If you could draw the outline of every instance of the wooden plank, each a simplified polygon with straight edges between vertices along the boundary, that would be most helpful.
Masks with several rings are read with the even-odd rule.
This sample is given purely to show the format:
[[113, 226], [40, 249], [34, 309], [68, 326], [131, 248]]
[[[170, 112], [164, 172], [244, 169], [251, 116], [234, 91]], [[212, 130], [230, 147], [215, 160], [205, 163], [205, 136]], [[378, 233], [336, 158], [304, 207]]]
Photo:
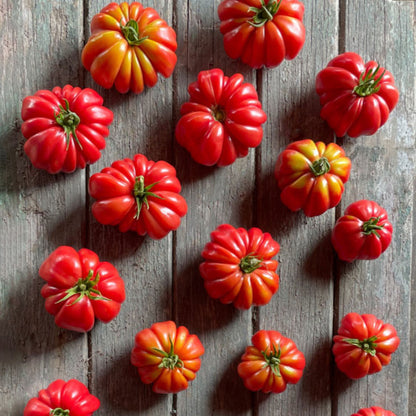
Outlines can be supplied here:
[[265, 139], [260, 150], [260, 164], [257, 177], [258, 188], [257, 209], [258, 225], [265, 231], [269, 231], [281, 245], [279, 256], [280, 265], [278, 271], [281, 278], [281, 286], [272, 301], [259, 311], [258, 329], [273, 329], [294, 340], [299, 349], [305, 354], [306, 362], [305, 372], [299, 384], [290, 386], [281, 394], [268, 396], [261, 394], [257, 396], [258, 415], [268, 414], [305, 415], [331, 415], [331, 356], [330, 352], [333, 314], [333, 282], [332, 278], [333, 258], [329, 237], [330, 230], [334, 222], [335, 210], [331, 210], [318, 217], [308, 219], [302, 212], [292, 213], [281, 203], [278, 188], [273, 173], [278, 154], [292, 141], [307, 138], [328, 143], [332, 141], [333, 134], [319, 116], [319, 99], [315, 91], [315, 75], [337, 51], [338, 3], [333, 1], [305, 2], [306, 42], [299, 56], [292, 61], [285, 61], [277, 68], [263, 71], [262, 101], [269, 115]]
[[[172, 407], [172, 395], [158, 395], [152, 392], [150, 386], [142, 384], [135, 368], [130, 363], [130, 352], [134, 345], [134, 337], [137, 332], [157, 322], [173, 318], [171, 313], [172, 259], [172, 234], [159, 241], [154, 241], [147, 237], [143, 238], [131, 232], [122, 234], [114, 227], [101, 225], [90, 215], [88, 228], [89, 246], [105, 260], [110, 261], [116, 266], [125, 282], [127, 298], [117, 319], [108, 325], [99, 325], [91, 334], [91, 356], [92, 364], [91, 385], [92, 391], [99, 395], [106, 415], [115, 415], [120, 416], [139, 412], [142, 415], [167, 415]], [[104, 90], [96, 85], [87, 73], [87, 85], [99, 90], [105, 98], [105, 102], [114, 112], [114, 121], [107, 147], [101, 160], [90, 169], [91, 175], [117, 160], [127, 157], [131, 158], [137, 153], [141, 153], [151, 160], [165, 160], [172, 163], [172, 78], [168, 79], [161, 77], [155, 87], [145, 90], [140, 96], [132, 93], [121, 95], [115, 89]], [[169, 1], [153, 0], [142, 4], [152, 7], [171, 25], [172, 21], [172, 7]], [[88, 25], [94, 15], [100, 11], [108, 2], [104, 0], [89, 2]]]
[[57, 246], [65, 244], [81, 247], [83, 236], [82, 229], [85, 223], [85, 172], [81, 171], [68, 175], [63, 174], [53, 175], [33, 168], [23, 151], [24, 139], [20, 131], [21, 121], [20, 114], [22, 98], [41, 89], [50, 89], [54, 87], [77, 82], [80, 62], [78, 53], [82, 34], [82, 1], [62, 2], [37, 1], [35, 9], [29, 0], [13, 1], [1, 0], [0, 5], [0, 39], [2, 47], [0, 53], [0, 82], [2, 86], [0, 104], [0, 159], [2, 167], [0, 174], [1, 195], [0, 200], [0, 214], [2, 219], [0, 260], [2, 265], [0, 280], [1, 318], [0, 354], [2, 358], [0, 366], [1, 390], [0, 413], [14, 416], [21, 415], [28, 399], [57, 378], [69, 379], [76, 378], [83, 382], [87, 382], [87, 336], [59, 329], [45, 310], [40, 292], [43, 282], [38, 276], [38, 268], [44, 260]]
[[[180, 177], [184, 183], [184, 194], [189, 206], [189, 212], [176, 234], [174, 279], [174, 287], [177, 322], [199, 336], [205, 348], [201, 369], [196, 379], [187, 391], [178, 395], [176, 410], [178, 415], [205, 415], [250, 414], [251, 395], [244, 387], [238, 376], [236, 369], [240, 357], [252, 334], [251, 311], [238, 311], [231, 305], [224, 305], [217, 301], [210, 299], [205, 291], [198, 267], [202, 259], [200, 255], [205, 245], [210, 239], [210, 234], [219, 224], [229, 223], [236, 227], [252, 227], [252, 217], [254, 178], [254, 150], [250, 151], [248, 157], [238, 160], [231, 166], [220, 168], [209, 168], [195, 163], [184, 149], [175, 146], [176, 164]], [[237, 72], [242, 73], [247, 81], [255, 84], [254, 72], [248, 67], [230, 60], [225, 54], [220, 33], [217, 11], [220, 0], [192, 2], [181, 0], [176, 2], [176, 22], [180, 48], [178, 68], [175, 73], [177, 101], [175, 100], [174, 115], [178, 121], [181, 103], [188, 101], [187, 86], [196, 79], [198, 73], [203, 70], [219, 67], [229, 76]]]
[[410, 340], [409, 335], [412, 238], [413, 209], [415, 164], [414, 141], [415, 121], [414, 117], [415, 89], [415, 47], [414, 2], [396, 1], [384, 1], [366, 2], [364, 14], [361, 1], [349, 0], [345, 2], [345, 50], [358, 52], [366, 61], [374, 59], [392, 72], [401, 95], [398, 105], [385, 125], [372, 137], [346, 138], [342, 141], [346, 150], [352, 157], [353, 165], [349, 187], [341, 206], [343, 212], [346, 206], [359, 199], [368, 199], [376, 201], [387, 210], [394, 227], [393, 241], [390, 248], [378, 259], [373, 261], [358, 261], [351, 264], [339, 263], [339, 317], [336, 327], [347, 312], [370, 313], [395, 326], [401, 339], [401, 345], [393, 357], [391, 364], [379, 373], [357, 381], [349, 381], [340, 372], [335, 372], [336, 392], [335, 400], [338, 404], [335, 414], [343, 415], [352, 413], [362, 407], [377, 405], [388, 409], [399, 415], [413, 415], [415, 407], [409, 400], [409, 357]]

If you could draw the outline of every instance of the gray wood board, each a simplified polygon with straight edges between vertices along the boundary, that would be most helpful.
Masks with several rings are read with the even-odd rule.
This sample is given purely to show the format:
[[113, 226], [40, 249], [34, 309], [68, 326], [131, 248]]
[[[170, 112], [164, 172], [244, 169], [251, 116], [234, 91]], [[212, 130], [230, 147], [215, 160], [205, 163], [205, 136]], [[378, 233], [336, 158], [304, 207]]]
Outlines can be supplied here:
[[0, 318], [1, 332], [0, 355], [1, 393], [0, 414], [14, 416], [21, 415], [28, 400], [55, 379], [60, 378], [67, 380], [74, 377], [86, 383], [88, 365], [87, 336], [60, 329], [54, 324], [54, 319], [44, 310], [44, 302], [40, 292], [43, 282], [38, 275], [39, 266], [58, 245], [81, 245], [85, 223], [85, 171], [79, 171], [71, 175], [62, 174], [53, 176], [32, 167], [23, 150], [24, 138], [20, 131], [21, 121], [20, 115], [22, 99], [40, 89], [50, 89], [57, 85], [78, 82], [80, 70], [79, 49], [81, 45], [82, 27], [82, 2], [76, 2], [77, 7], [67, 8], [68, 4], [40, 1], [36, 3], [36, 11], [31, 1], [1, 1], [0, 6], [0, 42], [2, 46], [0, 54], [0, 81], [2, 86], [0, 104], [0, 158], [1, 162], [0, 181], [1, 190], [0, 209], [2, 219], [0, 260], [2, 267], [0, 278], [1, 313]]

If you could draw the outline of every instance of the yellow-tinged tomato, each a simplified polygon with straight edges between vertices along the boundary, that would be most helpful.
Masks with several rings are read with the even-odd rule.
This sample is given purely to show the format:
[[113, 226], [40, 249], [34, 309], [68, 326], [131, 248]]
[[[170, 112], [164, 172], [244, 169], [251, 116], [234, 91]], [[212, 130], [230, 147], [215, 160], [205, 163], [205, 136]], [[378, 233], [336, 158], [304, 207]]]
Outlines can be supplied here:
[[93, 78], [97, 83], [105, 88], [110, 88], [114, 85], [119, 92], [125, 93], [130, 90], [136, 93], [141, 93], [145, 86], [151, 87], [155, 85], [158, 79], [158, 73], [165, 77], [170, 77], [178, 60], [175, 53], [177, 47], [175, 31], [162, 19], [156, 11], [137, 2], [130, 4], [124, 2], [120, 4], [111, 3], [102, 9], [100, 13], [94, 16], [91, 23], [91, 36], [84, 48], [82, 54], [82, 62], [85, 68], [90, 71]]

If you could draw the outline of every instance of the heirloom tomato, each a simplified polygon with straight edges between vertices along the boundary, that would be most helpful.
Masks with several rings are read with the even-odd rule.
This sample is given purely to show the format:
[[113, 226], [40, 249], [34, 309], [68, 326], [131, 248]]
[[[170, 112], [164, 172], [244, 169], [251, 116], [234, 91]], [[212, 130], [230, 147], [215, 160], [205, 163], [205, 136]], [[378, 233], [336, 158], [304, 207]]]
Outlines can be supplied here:
[[103, 106], [103, 98], [96, 92], [89, 88], [84, 89], [67, 85], [62, 88], [56, 86], [52, 91], [46, 90], [39, 90], [32, 96], [25, 97], [22, 104], [21, 114], [23, 121], [21, 129], [24, 136], [27, 140], [24, 145], [24, 151], [36, 168], [45, 170], [52, 174], [60, 172], [71, 173], [77, 168], [85, 168], [87, 163], [91, 164], [97, 161], [101, 155], [100, 150], [104, 149], [106, 144], [105, 139], [109, 133], [108, 126], [113, 122], [113, 115], [112, 111]]
[[357, 379], [380, 371], [382, 367], [389, 364], [391, 360], [391, 354], [395, 352], [398, 347], [400, 342], [395, 329], [392, 325], [384, 323], [373, 315], [369, 314], [360, 315], [356, 313], [349, 313], [342, 319], [338, 334], [333, 337], [334, 343], [332, 350], [334, 354], [336, 364], [340, 370], [352, 379]]
[[204, 348], [197, 336], [189, 334], [188, 329], [183, 326], [177, 327], [175, 323], [171, 321], [167, 321], [152, 324], [151, 328], [147, 328], [137, 333], [135, 337], [135, 345], [131, 354], [131, 363], [137, 367], [140, 378], [143, 383], [148, 384], [153, 383], [152, 390], [157, 393], [176, 393], [188, 388], [188, 382], [194, 380], [197, 372], [200, 368], [201, 364], [200, 356], [204, 354]]
[[241, 228], [237, 229], [225, 223], [211, 233], [211, 241], [207, 243], [201, 255], [206, 260], [198, 267], [204, 280], [204, 285], [211, 298], [218, 299], [224, 304], [233, 303], [236, 308], [247, 309], [254, 305], [264, 305], [268, 303], [273, 295], [279, 288], [279, 276], [275, 273], [279, 262], [271, 259], [279, 252], [280, 246], [268, 233], [263, 233], [259, 228], [252, 228], [248, 230]]
[[305, 359], [303, 353], [298, 350], [294, 342], [290, 339], [283, 336], [278, 331], [273, 331], [259, 330], [252, 338], [252, 346], [248, 346], [245, 351], [238, 366], [238, 373], [243, 380], [245, 387], [252, 391], [261, 391], [265, 393], [280, 393], [284, 391], [288, 384], [296, 384], [302, 376], [305, 365]]
[[181, 219], [187, 212], [187, 205], [185, 199], [179, 195], [182, 186], [176, 176], [176, 171], [174, 167], [165, 161], [152, 161], [140, 154], [136, 154], [132, 160], [128, 158], [114, 162], [110, 167], [105, 168], [99, 173], [94, 174], [89, 180], [89, 194], [97, 200], [92, 207], [92, 212], [97, 221], [103, 224], [118, 225], [121, 232], [131, 230], [136, 232], [140, 235], [148, 234], [151, 238], [160, 239], [166, 236], [170, 231], [175, 230], [179, 227]]
[[304, 4], [297, 0], [223, 0], [218, 7], [218, 14], [221, 21], [220, 30], [224, 37], [224, 47], [227, 55], [233, 59], [241, 58], [243, 62], [254, 68], [267, 67], [274, 67], [278, 65], [285, 59], [291, 60], [296, 57], [302, 48], [305, 41], [305, 29], [303, 24]]
[[77, 252], [74, 248], [66, 246], [60, 246], [44, 261], [39, 270], [40, 277], [47, 282], [41, 290], [41, 294], [45, 299], [45, 307], [48, 312], [55, 316], [55, 323], [63, 328], [79, 332], [86, 332], [92, 329], [96, 318], [105, 323], [109, 322], [117, 316], [125, 299], [125, 290], [123, 281], [114, 266], [107, 262], [100, 262], [98, 256], [92, 251], [84, 248]]
[[389, 411], [377, 406], [374, 406], [370, 408], [361, 409], [356, 413], [350, 416], [396, 416], [393, 412]]
[[364, 64], [362, 59], [357, 53], [347, 52], [338, 56], [329, 62], [326, 68], [319, 72], [316, 79], [316, 90], [320, 97], [322, 107], [321, 116], [330, 126], [339, 138], [347, 134], [351, 137], [357, 137], [361, 135], [373, 135], [387, 121], [389, 114], [397, 104], [399, 97], [399, 93], [395, 85], [392, 74], [373, 61]]
[[72, 379], [67, 382], [59, 379], [53, 382], [45, 389], [40, 390], [37, 398], [30, 399], [23, 412], [23, 416], [90, 416], [100, 407], [100, 402], [98, 398], [90, 394], [86, 386], [78, 380]]
[[333, 229], [331, 239], [334, 247], [340, 259], [346, 261], [351, 262], [357, 259], [376, 259], [385, 251], [391, 242], [393, 229], [392, 225], [388, 220], [387, 212], [374, 201], [365, 200], [361, 200], [353, 203], [346, 208], [344, 215], [338, 219]]
[[275, 168], [275, 176], [281, 191], [281, 200], [290, 210], [295, 211], [302, 209], [306, 215], [310, 217], [320, 215], [340, 202], [344, 188], [344, 183], [348, 181], [351, 167], [351, 162], [341, 147], [334, 143], [325, 144], [321, 142], [315, 142], [309, 139], [292, 142], [279, 156]]
[[155, 85], [158, 79], [158, 72], [165, 77], [170, 77], [178, 60], [175, 53], [177, 47], [175, 31], [165, 22], [153, 8], [145, 7], [139, 2], [133, 2], [129, 5], [126, 1], [120, 4], [112, 2], [103, 8], [100, 13], [94, 16], [91, 23], [91, 35], [82, 52], [82, 62], [85, 68], [90, 71], [94, 81], [105, 88], [111, 88], [114, 84], [119, 93], [125, 93], [130, 90], [136, 93], [141, 93], [145, 85], [151, 87]]
[[196, 82], [190, 84], [188, 90], [190, 97], [190, 101], [182, 105], [181, 110], [182, 116], [177, 125], [175, 133], [178, 143], [189, 151], [196, 162], [209, 166], [214, 165], [225, 166], [233, 163], [237, 157], [246, 157], [249, 148], [258, 146], [262, 140], [263, 134], [262, 124], [266, 121], [267, 117], [263, 110], [256, 91], [252, 84], [245, 83], [242, 74], [235, 74], [228, 78], [219, 68], [206, 71], [201, 71]]

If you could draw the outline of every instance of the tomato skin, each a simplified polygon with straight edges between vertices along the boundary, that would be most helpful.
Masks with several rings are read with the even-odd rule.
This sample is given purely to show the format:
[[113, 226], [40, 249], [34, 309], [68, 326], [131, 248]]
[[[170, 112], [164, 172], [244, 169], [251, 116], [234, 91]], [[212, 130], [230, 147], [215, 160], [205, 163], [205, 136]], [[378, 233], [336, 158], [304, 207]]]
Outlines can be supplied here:
[[[108, 126], [113, 122], [113, 112], [103, 105], [103, 98], [96, 92], [89, 88], [83, 89], [67, 85], [62, 88], [57, 86], [51, 90], [39, 90], [32, 96], [28, 96], [23, 99], [21, 113], [23, 123], [21, 127], [23, 135], [27, 140], [24, 145], [24, 150], [34, 167], [45, 170], [53, 175], [60, 172], [70, 173], [79, 168], [83, 169], [88, 164], [95, 163], [101, 156], [100, 150], [104, 149], [106, 144], [105, 139], [109, 134]], [[68, 127], [68, 132], [60, 122], [69, 126], [71, 113], [75, 114], [76, 121], [73, 128]], [[67, 121], [63, 120], [67, 114]]]
[[392, 238], [393, 226], [388, 220], [387, 212], [374, 201], [364, 200], [360, 200], [353, 203], [346, 208], [343, 216], [338, 219], [332, 232], [331, 239], [333, 245], [338, 255], [341, 260], [351, 262], [358, 259], [365, 260], [370, 260], [378, 258], [390, 245]]
[[[321, 116], [334, 131], [338, 138], [348, 134], [351, 138], [363, 135], [374, 135], [380, 127], [384, 125], [388, 118], [390, 113], [395, 107], [399, 98], [399, 93], [396, 87], [391, 73], [378, 65], [376, 61], [370, 61], [365, 64], [358, 54], [351, 52], [346, 52], [336, 57], [328, 63], [327, 67], [318, 73], [316, 80], [316, 90], [319, 96], [322, 107]], [[361, 78], [365, 77], [370, 71], [374, 71], [378, 68], [373, 77], [373, 81], [381, 77], [378, 83], [374, 82], [365, 93], [360, 92]]]
[[78, 380], [72, 379], [67, 382], [59, 379], [53, 382], [45, 389], [40, 390], [37, 398], [30, 399], [26, 405], [24, 411], [23, 416], [47, 416], [63, 414], [62, 411], [67, 410], [71, 416], [90, 416], [100, 407], [100, 402], [98, 398], [89, 393], [88, 388]]
[[377, 406], [374, 406], [370, 408], [361, 409], [356, 413], [350, 416], [396, 416], [393, 412], [389, 411]]
[[252, 84], [244, 82], [244, 77], [240, 74], [235, 74], [230, 77], [226, 77], [221, 69], [212, 69], [198, 73], [198, 80], [190, 84], [188, 90], [191, 99], [181, 106], [181, 118], [177, 124], [175, 134], [178, 143], [189, 151], [196, 162], [208, 166], [226, 166], [231, 164], [238, 158], [247, 156], [249, 148], [258, 146], [261, 142], [263, 135], [262, 124], [268, 119], [258, 99], [257, 92]]
[[[133, 159], [125, 159], [114, 162], [110, 167], [105, 168], [99, 173], [92, 175], [89, 182], [89, 192], [92, 197], [97, 200], [92, 207], [92, 213], [100, 224], [118, 225], [121, 232], [125, 232], [131, 230], [136, 232], [140, 235], [148, 234], [152, 239], [160, 239], [166, 236], [170, 231], [175, 230], [180, 226], [181, 218], [187, 213], [187, 205], [185, 199], [180, 195], [181, 185], [177, 177], [175, 167], [164, 161], [155, 162], [147, 159], [144, 155], [136, 154]], [[141, 196], [135, 197], [134, 192]], [[140, 185], [143, 189], [140, 194]]]
[[[344, 188], [344, 183], [348, 182], [351, 166], [351, 162], [341, 147], [334, 143], [326, 145], [322, 142], [315, 142], [308, 139], [293, 142], [280, 154], [276, 163], [274, 174], [281, 192], [281, 200], [290, 210], [295, 211], [302, 209], [308, 217], [320, 215], [340, 202]], [[324, 160], [323, 166], [318, 165]]]
[[[242, 357], [237, 369], [239, 375], [243, 380], [245, 387], [252, 391], [261, 391], [265, 393], [280, 393], [284, 391], [288, 384], [296, 384], [302, 376], [305, 365], [305, 359], [303, 353], [298, 350], [295, 344], [290, 338], [286, 338], [276, 331], [271, 331], [261, 330], [252, 336], [252, 346], [248, 346]], [[271, 355], [278, 356], [278, 362], [270, 364], [269, 359]]]
[[[81, 60], [85, 68], [90, 71], [94, 81], [105, 88], [110, 88], [114, 85], [120, 93], [126, 93], [131, 90], [138, 95], [144, 90], [144, 86], [153, 87], [157, 82], [159, 73], [166, 78], [171, 76], [175, 67], [177, 60], [175, 52], [177, 48], [176, 33], [159, 15], [153, 8], [145, 7], [139, 2], [133, 2], [129, 5], [125, 2], [119, 4], [112, 2], [103, 8], [100, 13], [94, 16], [91, 22], [91, 35], [82, 52]], [[126, 27], [130, 33], [126, 32]]]
[[[221, 22], [220, 30], [223, 35], [224, 48], [228, 56], [233, 59], [240, 59], [246, 64], [257, 69], [264, 66], [268, 68], [276, 67], [285, 59], [291, 60], [295, 58], [302, 48], [305, 41], [305, 29], [303, 24], [304, 4], [297, 0], [282, 0], [278, 6], [278, 0], [223, 0], [218, 7], [218, 15]], [[270, 18], [263, 19], [258, 27], [252, 26], [257, 15], [265, 14], [264, 8], [268, 8]]]
[[391, 324], [387, 324], [370, 314], [366, 314], [360, 315], [354, 312], [348, 314], [342, 319], [338, 334], [333, 337], [334, 344], [332, 349], [337, 367], [351, 379], [358, 379], [370, 374], [376, 373], [381, 371], [382, 367], [389, 364], [391, 360], [391, 356], [396, 350], [400, 344], [400, 340], [395, 329]]
[[276, 273], [278, 262], [272, 259], [279, 251], [280, 247], [278, 243], [274, 241], [269, 233], [263, 233], [259, 228], [252, 228], [248, 230], [241, 228], [237, 229], [228, 224], [223, 224], [211, 233], [211, 241], [207, 243], [202, 253], [205, 261], [199, 265], [199, 269], [204, 281], [205, 288], [210, 296], [226, 304], [231, 303], [239, 309], [247, 309], [254, 305], [266, 305], [279, 288], [279, 277]]
[[[109, 322], [117, 316], [125, 299], [125, 290], [124, 283], [114, 266], [107, 262], [100, 262], [98, 256], [93, 251], [84, 248], [77, 252], [74, 248], [66, 246], [60, 246], [44, 261], [39, 270], [39, 276], [47, 282], [41, 289], [41, 294], [45, 299], [45, 308], [50, 314], [55, 316], [55, 324], [63, 328], [79, 332], [86, 332], [92, 329], [96, 318], [105, 323]], [[83, 288], [88, 291], [82, 293]]]
[[131, 353], [131, 363], [137, 367], [140, 378], [143, 383], [148, 384], [153, 383], [152, 390], [156, 393], [166, 394], [179, 392], [188, 388], [188, 382], [194, 380], [201, 365], [200, 357], [204, 354], [204, 348], [197, 336], [189, 334], [188, 329], [183, 326], [177, 327], [173, 321], [162, 322], [154, 323], [151, 327], [138, 332], [135, 337], [135, 345]]

